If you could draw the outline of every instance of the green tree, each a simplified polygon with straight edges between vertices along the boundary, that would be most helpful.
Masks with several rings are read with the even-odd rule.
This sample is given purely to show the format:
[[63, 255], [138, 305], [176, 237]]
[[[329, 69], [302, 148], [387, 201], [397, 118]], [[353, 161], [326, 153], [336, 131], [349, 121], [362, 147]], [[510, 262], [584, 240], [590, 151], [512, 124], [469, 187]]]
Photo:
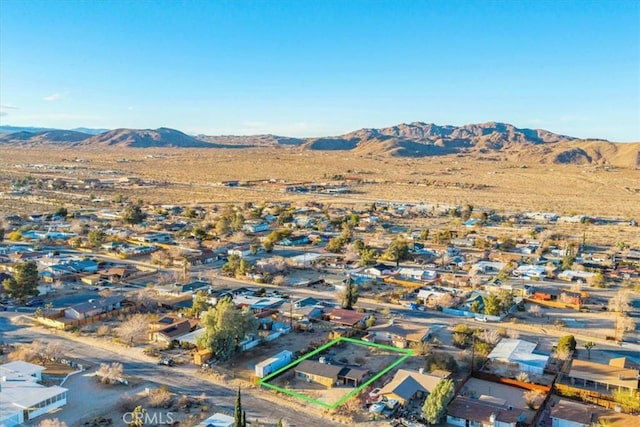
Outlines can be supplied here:
[[265, 252], [270, 253], [273, 251], [273, 245], [274, 247], [273, 241], [269, 240], [270, 239], [265, 239], [263, 243], [263, 247], [265, 251]]
[[103, 244], [105, 240], [106, 236], [106, 235], [103, 230], [97, 229], [92, 229], [88, 234], [87, 238], [90, 245], [94, 248], [96, 248]]
[[361, 252], [361, 256], [360, 259], [358, 263], [360, 266], [368, 266], [373, 265], [376, 263], [378, 254], [376, 250], [372, 248], [366, 248]]
[[640, 412], [640, 393], [634, 390], [618, 389], [614, 389], [612, 393], [615, 402], [621, 405], [624, 411], [629, 412]]
[[583, 344], [583, 345], [586, 350], [587, 350], [588, 356], [588, 360], [590, 360], [590, 353], [594, 346], [595, 348], [596, 344], [596, 343], [592, 341], [588, 341]]
[[250, 272], [252, 267], [250, 263], [246, 259], [242, 258], [235, 254], [229, 256], [227, 261], [221, 268], [223, 272], [231, 276], [243, 276]]
[[283, 420], [284, 419], [279, 419], [276, 427], [284, 427]]
[[501, 307], [499, 298], [495, 294], [491, 294], [486, 297], [483, 297], [484, 309], [484, 314], [489, 315], [496, 316], [500, 314], [500, 307]]
[[422, 229], [420, 233], [420, 239], [423, 241], [429, 240], [428, 239], [430, 233], [430, 230], [428, 229]]
[[3, 239], [4, 241], [5, 230], [4, 228], [0, 226], [0, 243]]
[[470, 218], [472, 213], [474, 209], [474, 206], [470, 204], [467, 204], [463, 210], [461, 216], [462, 214], [462, 219], [466, 221], [467, 220]]
[[225, 235], [229, 232], [230, 228], [229, 222], [226, 218], [222, 217], [215, 222], [214, 229], [217, 235]]
[[450, 378], [445, 380], [441, 380], [434, 388], [427, 398], [422, 409], [423, 415], [429, 424], [436, 424], [440, 422], [445, 415], [448, 405], [454, 396], [454, 383]]
[[285, 223], [289, 223], [293, 221], [293, 214], [289, 211], [284, 211], [278, 215], [276, 222], [277, 225], [284, 225]]
[[234, 427], [246, 427], [246, 415], [242, 408], [240, 386], [238, 389], [234, 409]]
[[142, 210], [142, 204], [139, 200], [136, 204], [129, 204], [125, 209], [122, 215], [122, 219], [125, 223], [133, 225], [141, 223], [146, 218], [146, 214]]
[[196, 292], [194, 297], [191, 311], [193, 316], [197, 317], [204, 311], [209, 307], [208, 299], [208, 295], [206, 291], [200, 290]]
[[145, 423], [144, 423], [146, 411], [146, 409], [140, 405], [139, 405], [134, 408], [134, 409], [131, 414], [131, 421], [128, 423], [129, 427], [143, 427]]
[[345, 242], [341, 237], [335, 237], [330, 239], [325, 247], [325, 249], [329, 252], [336, 253], [340, 253], [343, 249]]
[[25, 303], [29, 297], [38, 295], [39, 293], [37, 288], [39, 279], [36, 262], [31, 261], [15, 264], [13, 271], [14, 273], [13, 278], [7, 279], [3, 282], [4, 289], [10, 298], [16, 298]]
[[22, 233], [19, 229], [8, 234], [7, 237], [10, 241], [20, 241], [22, 238]]
[[482, 308], [481, 302], [478, 300], [474, 300], [470, 307], [470, 311], [474, 313], [480, 313]]
[[352, 282], [351, 278], [349, 277], [346, 284], [344, 289], [341, 294], [341, 306], [345, 309], [352, 310], [359, 297], [358, 288], [356, 284]]
[[499, 303], [500, 307], [500, 311], [505, 313], [508, 312], [515, 303], [514, 297], [511, 291], [507, 289], [502, 289], [498, 294]]
[[216, 306], [211, 308], [204, 313], [201, 318], [201, 325], [205, 330], [204, 334], [199, 338], [197, 343], [200, 348], [209, 348], [218, 360], [224, 361], [228, 360], [235, 354], [237, 346], [242, 339], [248, 335], [256, 332], [258, 324], [256, 317], [247, 307], [241, 309], [237, 309], [230, 298], [223, 298]]
[[239, 213], [236, 213], [231, 222], [230, 226], [232, 230], [237, 232], [238, 231], [242, 230], [245, 220], [243, 215]]
[[557, 352], [565, 353], [569, 353], [575, 350], [576, 348], [576, 341], [574, 336], [572, 335], [565, 335], [559, 339], [557, 347]]
[[505, 281], [509, 279], [512, 271], [508, 264], [506, 266], [501, 269], [498, 273], [496, 277], [501, 281]]
[[383, 255], [384, 258], [390, 261], [395, 261], [397, 267], [400, 262], [407, 259], [409, 255], [409, 247], [407, 241], [399, 237], [392, 242]]
[[605, 283], [605, 277], [602, 272], [598, 271], [593, 276], [588, 279], [588, 284], [593, 287], [600, 288], [604, 287]]
[[68, 215], [68, 210], [64, 207], [60, 207], [54, 214], [54, 215], [62, 218], [66, 218]]
[[206, 230], [201, 227], [197, 226], [192, 229], [191, 234], [198, 242], [201, 242], [206, 239], [208, 234]]

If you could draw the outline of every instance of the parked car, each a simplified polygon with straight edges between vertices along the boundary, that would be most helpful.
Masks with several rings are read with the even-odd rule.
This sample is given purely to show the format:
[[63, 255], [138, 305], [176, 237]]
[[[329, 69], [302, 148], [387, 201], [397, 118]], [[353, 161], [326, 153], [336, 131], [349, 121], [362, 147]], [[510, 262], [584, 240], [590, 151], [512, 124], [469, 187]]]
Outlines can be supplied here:
[[173, 359], [161, 359], [158, 363], [158, 365], [162, 365], [171, 367], [175, 365], [175, 363]]
[[35, 307], [44, 305], [44, 300], [40, 298], [36, 298], [29, 301], [25, 304], [25, 306], [30, 307]]

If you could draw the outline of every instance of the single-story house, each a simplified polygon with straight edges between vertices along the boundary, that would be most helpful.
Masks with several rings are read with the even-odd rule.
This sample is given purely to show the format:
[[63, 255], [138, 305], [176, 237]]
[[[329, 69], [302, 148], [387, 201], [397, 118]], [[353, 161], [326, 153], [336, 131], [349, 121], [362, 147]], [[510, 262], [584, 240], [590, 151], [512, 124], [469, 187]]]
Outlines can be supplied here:
[[171, 233], [165, 232], [147, 232], [132, 237], [133, 240], [144, 243], [170, 243], [173, 241], [173, 237]]
[[505, 400], [482, 395], [477, 399], [470, 398], [465, 396], [458, 396], [448, 405], [446, 421], [448, 425], [463, 427], [515, 427], [529, 424], [522, 424], [527, 421], [527, 417], [522, 410], [512, 408], [511, 410]]
[[596, 424], [598, 412], [593, 405], [586, 405], [579, 402], [572, 401], [565, 399], [561, 399], [551, 408], [550, 415], [552, 423], [551, 427], [590, 427]]
[[328, 388], [332, 388], [338, 382], [338, 376], [342, 371], [344, 367], [322, 363], [310, 360], [305, 360], [294, 367], [294, 371], [297, 378], [323, 385]]
[[446, 376], [427, 374], [416, 371], [412, 371], [404, 369], [399, 369], [391, 381], [380, 390], [379, 395], [384, 396], [388, 398], [397, 400], [401, 405], [405, 405], [414, 399], [422, 399], [428, 395]]
[[332, 310], [325, 314], [325, 318], [330, 322], [341, 326], [345, 326], [354, 327], [363, 326], [368, 318], [370, 317], [370, 314], [364, 313], [360, 313], [356, 311], [339, 308], [333, 308]]
[[503, 338], [495, 347], [488, 356], [488, 360], [518, 365], [520, 371], [539, 375], [543, 374], [549, 358], [549, 356], [535, 353], [536, 343], [529, 342], [524, 340]]
[[430, 332], [430, 328], [412, 323], [393, 320], [389, 324], [378, 325], [368, 328], [368, 335], [363, 338], [366, 341], [377, 343], [383, 343], [400, 348], [406, 348], [413, 343], [421, 343], [428, 339]]
[[386, 275], [390, 275], [394, 273], [395, 269], [394, 267], [383, 264], [376, 264], [376, 265], [369, 267], [368, 268], [364, 270], [364, 273], [377, 277], [381, 277]]
[[268, 223], [264, 223], [263, 222], [259, 223], [245, 223], [243, 226], [243, 231], [251, 233], [255, 233], [269, 231], [270, 227]]
[[235, 424], [235, 420], [233, 416], [228, 415], [220, 413], [215, 413], [215, 414], [204, 420], [195, 426], [198, 427], [233, 427]]
[[120, 309], [121, 305], [125, 298], [122, 296], [111, 296], [106, 298], [92, 299], [84, 303], [77, 304], [65, 309], [65, 317], [78, 320], [84, 319], [101, 314]]
[[612, 365], [613, 360], [607, 365], [586, 360], [574, 359], [571, 364], [570, 372], [562, 376], [562, 382], [567, 382], [576, 387], [581, 387], [598, 390], [607, 390], [624, 389], [630, 391], [637, 391], [639, 387], [640, 370], [636, 369], [629, 369], [622, 367]]
[[67, 389], [59, 386], [46, 387], [38, 383], [44, 367], [21, 361], [14, 361], [0, 366], [0, 386], [2, 393], [0, 400], [0, 425], [4, 427], [12, 427], [17, 426], [64, 406], [67, 402]]
[[180, 319], [180, 320], [158, 329], [156, 329], [150, 332], [150, 340], [154, 342], [162, 342], [168, 344], [174, 341], [177, 341], [179, 337], [183, 336], [189, 333], [195, 325], [188, 319]]

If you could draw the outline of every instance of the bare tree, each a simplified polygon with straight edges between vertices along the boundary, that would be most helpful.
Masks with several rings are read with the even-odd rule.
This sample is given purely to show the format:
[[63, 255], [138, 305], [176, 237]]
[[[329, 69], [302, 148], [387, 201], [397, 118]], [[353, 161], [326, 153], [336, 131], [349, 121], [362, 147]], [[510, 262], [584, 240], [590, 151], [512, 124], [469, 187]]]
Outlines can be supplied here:
[[285, 276], [281, 275], [279, 275], [275, 277], [274, 278], [272, 282], [272, 283], [277, 286], [282, 286], [286, 283], [286, 279]]
[[525, 372], [521, 372], [516, 376], [516, 380], [527, 383], [531, 381], [530, 380], [529, 375]]
[[533, 304], [529, 307], [528, 312], [532, 317], [534, 317], [539, 318], [543, 316], [543, 311], [539, 305]]
[[630, 293], [628, 289], [620, 289], [609, 301], [609, 306], [608, 304], [609, 311], [611, 311], [619, 313], [623, 313], [629, 310], [630, 306]]
[[449, 293], [443, 293], [445, 294], [440, 295], [437, 300], [437, 305], [444, 308], [448, 308], [452, 307], [455, 303], [455, 300], [453, 296]]
[[62, 345], [58, 342], [53, 341], [49, 342], [44, 350], [44, 354], [46, 354], [46, 357], [51, 360], [57, 360], [61, 358], [63, 354], [63, 352]]
[[511, 339], [518, 339], [519, 337], [520, 336], [518, 331], [513, 329], [509, 329], [508, 331], [507, 329], [507, 337]]
[[538, 409], [545, 399], [545, 395], [536, 390], [531, 390], [523, 393], [523, 398], [525, 402], [530, 409]]
[[144, 310], [151, 310], [157, 306], [157, 300], [156, 302], [157, 292], [152, 288], [145, 288], [138, 291], [135, 296], [134, 299], [139, 306]]
[[99, 377], [99, 381], [105, 384], [116, 384], [122, 380], [123, 372], [123, 364], [116, 362], [109, 364], [103, 363], [95, 374]]
[[483, 332], [482, 340], [487, 343], [493, 345], [497, 344], [501, 339], [502, 338], [496, 329], [488, 329]]
[[125, 343], [133, 344], [133, 343], [146, 335], [149, 326], [147, 316], [140, 314], [135, 314], [121, 324], [120, 326], [116, 328], [116, 332], [119, 338]]

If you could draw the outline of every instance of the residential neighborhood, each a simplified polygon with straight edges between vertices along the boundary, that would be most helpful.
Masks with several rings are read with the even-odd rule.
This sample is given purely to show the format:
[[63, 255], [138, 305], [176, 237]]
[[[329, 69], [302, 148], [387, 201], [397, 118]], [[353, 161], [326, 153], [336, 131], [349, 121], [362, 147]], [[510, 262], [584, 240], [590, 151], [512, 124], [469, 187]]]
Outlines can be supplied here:
[[[0, 246], [1, 318], [2, 426], [34, 425], [48, 418], [64, 419], [68, 425], [123, 425], [122, 416], [140, 407], [158, 419], [170, 417], [178, 425], [233, 425], [233, 397], [242, 394], [251, 425], [298, 425], [306, 417], [316, 420], [307, 425], [364, 425], [543, 426], [640, 425], [640, 257], [638, 248], [587, 240], [561, 215], [522, 213], [498, 214], [466, 206], [455, 207], [378, 201], [367, 205], [339, 205], [275, 203], [216, 206], [147, 205], [122, 201], [105, 210], [59, 211], [3, 218]], [[624, 219], [589, 218], [591, 228]], [[104, 406], [87, 404], [87, 396], [104, 396]]]

